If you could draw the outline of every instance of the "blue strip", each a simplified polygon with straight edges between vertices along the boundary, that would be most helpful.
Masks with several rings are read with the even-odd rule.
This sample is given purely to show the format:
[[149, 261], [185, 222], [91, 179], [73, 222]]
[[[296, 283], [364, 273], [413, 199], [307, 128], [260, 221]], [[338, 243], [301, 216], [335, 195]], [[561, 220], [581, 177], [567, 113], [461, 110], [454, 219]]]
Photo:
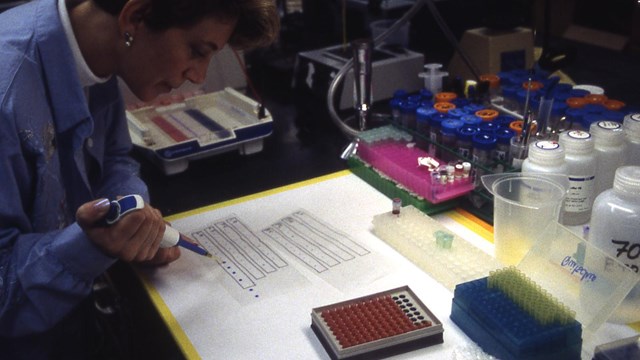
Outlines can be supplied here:
[[217, 134], [221, 138], [226, 138], [231, 136], [231, 132], [204, 114], [200, 111], [196, 109], [189, 109], [185, 110], [185, 114], [186, 113], [203, 126], [209, 130]]

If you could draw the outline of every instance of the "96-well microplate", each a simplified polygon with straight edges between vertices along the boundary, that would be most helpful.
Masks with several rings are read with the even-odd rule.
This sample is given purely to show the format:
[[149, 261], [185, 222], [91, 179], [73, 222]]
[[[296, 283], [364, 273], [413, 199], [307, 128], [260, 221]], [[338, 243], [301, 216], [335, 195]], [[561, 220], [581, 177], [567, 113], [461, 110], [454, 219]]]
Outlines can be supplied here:
[[416, 296], [407, 285], [399, 288], [330, 305], [313, 309], [311, 314], [312, 320], [311, 326], [332, 359], [342, 359], [358, 357], [368, 358], [374, 354], [381, 355], [389, 355], [444, 342], [442, 324]]

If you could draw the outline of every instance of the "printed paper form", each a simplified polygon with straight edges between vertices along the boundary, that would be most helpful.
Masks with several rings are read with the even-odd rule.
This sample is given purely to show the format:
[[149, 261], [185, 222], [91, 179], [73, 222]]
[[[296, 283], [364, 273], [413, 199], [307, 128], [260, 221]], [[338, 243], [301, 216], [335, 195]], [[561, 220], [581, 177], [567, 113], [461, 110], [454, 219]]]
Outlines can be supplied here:
[[[191, 232], [190, 236], [218, 258], [218, 264], [229, 277], [224, 281], [226, 290], [240, 303], [245, 304], [276, 294], [280, 295], [289, 291], [310, 284], [298, 268], [302, 265], [336, 288], [341, 288], [344, 274], [332, 275], [331, 270], [341, 266], [356, 267], [349, 272], [361, 270], [380, 276], [382, 267], [367, 268], [368, 262], [358, 262], [359, 258], [370, 255], [370, 251], [341, 231], [321, 220], [305, 210], [297, 210], [260, 231], [253, 230], [236, 215], [215, 221], [205, 227]], [[290, 266], [291, 261], [295, 262], [294, 266]]]

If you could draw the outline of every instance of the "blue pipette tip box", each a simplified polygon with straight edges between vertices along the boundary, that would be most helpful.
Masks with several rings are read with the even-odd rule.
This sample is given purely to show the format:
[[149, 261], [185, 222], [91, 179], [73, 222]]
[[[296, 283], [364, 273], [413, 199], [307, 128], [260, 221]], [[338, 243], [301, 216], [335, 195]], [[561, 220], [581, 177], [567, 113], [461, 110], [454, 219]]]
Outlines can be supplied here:
[[576, 319], [565, 324], [556, 324], [541, 325], [532, 316], [517, 305], [504, 293], [498, 289], [488, 287], [488, 277], [456, 285], [450, 318], [458, 326], [487, 353], [504, 360], [513, 359], [523, 359], [568, 360], [581, 358], [582, 336], [581, 324]]

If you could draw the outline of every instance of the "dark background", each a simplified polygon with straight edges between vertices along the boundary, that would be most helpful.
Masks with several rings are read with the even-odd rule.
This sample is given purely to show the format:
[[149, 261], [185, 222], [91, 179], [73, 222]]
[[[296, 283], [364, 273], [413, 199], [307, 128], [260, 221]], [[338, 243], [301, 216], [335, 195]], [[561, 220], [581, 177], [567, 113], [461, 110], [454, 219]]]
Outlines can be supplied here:
[[[246, 54], [247, 67], [253, 83], [273, 116], [273, 134], [264, 140], [264, 149], [259, 153], [246, 156], [231, 152], [191, 162], [186, 172], [167, 176], [138, 152], [133, 154], [142, 163], [142, 176], [149, 186], [153, 202], [166, 216], [347, 168], [339, 156], [349, 139], [338, 131], [328, 115], [325, 100], [291, 88], [295, 58], [298, 52], [342, 43], [339, 0], [303, 0], [303, 12], [287, 12], [287, 7], [282, 3], [283, 15], [280, 41], [269, 49], [260, 49]], [[442, 0], [434, 2], [442, 17], [459, 40], [465, 30], [481, 26], [504, 28], [520, 25], [537, 29], [536, 45], [572, 55], [574, 59], [560, 69], [577, 83], [602, 86], [609, 97], [624, 101], [630, 106], [640, 106], [640, 68], [637, 64], [640, 54], [636, 47], [640, 33], [633, 28], [633, 20], [639, 25], [638, 4], [632, 0], [611, 0], [604, 6], [597, 0], [568, 1], [498, 0]], [[425, 54], [425, 61], [447, 64], [455, 52], [425, 6], [411, 22], [409, 48]], [[347, 32], [350, 39], [369, 36], [368, 23], [374, 19], [399, 17], [407, 8], [384, 11], [376, 7], [373, 0], [369, 6], [347, 3]], [[585, 43], [562, 39], [563, 32], [571, 23], [628, 37], [628, 45], [619, 52]], [[545, 3], [550, 3], [549, 22], [545, 23]]]
[[[143, 178], [149, 185], [153, 202], [166, 216], [308, 179], [347, 168], [346, 163], [338, 157], [349, 141], [330, 120], [324, 100], [293, 90], [291, 86], [295, 57], [298, 52], [341, 43], [339, 2], [327, 0], [304, 0], [304, 13], [283, 11], [283, 25], [280, 42], [269, 49], [262, 49], [246, 54], [248, 68], [252, 80], [273, 115], [274, 123], [273, 134], [264, 140], [264, 149], [257, 154], [246, 156], [233, 152], [191, 162], [187, 171], [178, 175], [166, 176], [139, 153], [133, 154], [141, 161]], [[550, 11], [544, 12], [544, 1], [499, 1], [447, 0], [436, 1], [437, 7], [458, 40], [467, 29], [488, 25], [505, 28], [517, 25], [528, 26], [537, 29], [536, 46], [550, 48], [557, 52], [571, 54], [574, 59], [560, 69], [577, 83], [602, 86], [609, 97], [621, 100], [632, 106], [640, 106], [638, 32], [638, 4], [634, 1], [611, 0], [604, 5], [599, 0], [569, 1], [554, 1]], [[139, 336], [134, 337], [138, 356], [171, 359], [181, 357], [169, 334], [129, 271], [116, 268], [126, 295], [137, 300], [131, 302], [137, 315], [134, 320]], [[454, 51], [425, 7], [411, 22], [409, 48], [424, 53], [426, 62], [448, 63]], [[564, 30], [573, 24], [628, 37], [627, 47], [620, 50], [607, 49], [584, 42], [568, 41], [562, 37]], [[375, 19], [399, 17], [405, 9], [385, 13], [375, 8], [352, 5], [347, 8], [349, 23], [347, 27], [351, 39], [368, 36], [367, 23]]]
[[[148, 160], [142, 152], [135, 150], [133, 155], [141, 164], [141, 175], [149, 186], [153, 205], [165, 215], [171, 215], [323, 175], [347, 168], [346, 163], [338, 157], [349, 141], [330, 120], [324, 100], [291, 88], [295, 58], [298, 52], [342, 43], [341, 0], [278, 1], [282, 11], [282, 31], [278, 43], [267, 49], [255, 50], [245, 54], [251, 81], [273, 115], [273, 134], [264, 140], [264, 149], [256, 154], [244, 156], [234, 151], [191, 162], [184, 173], [167, 176]], [[602, 86], [609, 97], [623, 101], [632, 107], [640, 106], [640, 67], [638, 63], [640, 52], [640, 10], [636, 0], [553, 0], [441, 0], [434, 3], [453, 34], [459, 41], [465, 30], [483, 26], [505, 29], [515, 26], [526, 26], [536, 30], [535, 45], [545, 49], [570, 54], [573, 60], [559, 68], [577, 83]], [[126, 308], [131, 328], [129, 342], [137, 359], [181, 359], [182, 355], [149, 299], [137, 277], [129, 266], [118, 263], [110, 272]], [[411, 22], [409, 48], [424, 54], [426, 62], [448, 63], [453, 54], [453, 47], [427, 8], [423, 8]], [[347, 1], [347, 40], [369, 36], [368, 23], [376, 19], [400, 17], [407, 8], [384, 10], [381, 0], [373, 0], [368, 2]], [[627, 38], [627, 44], [623, 49], [611, 50], [585, 42], [567, 41], [562, 34], [573, 24]], [[0, 0], [0, 11], [21, 1]]]

